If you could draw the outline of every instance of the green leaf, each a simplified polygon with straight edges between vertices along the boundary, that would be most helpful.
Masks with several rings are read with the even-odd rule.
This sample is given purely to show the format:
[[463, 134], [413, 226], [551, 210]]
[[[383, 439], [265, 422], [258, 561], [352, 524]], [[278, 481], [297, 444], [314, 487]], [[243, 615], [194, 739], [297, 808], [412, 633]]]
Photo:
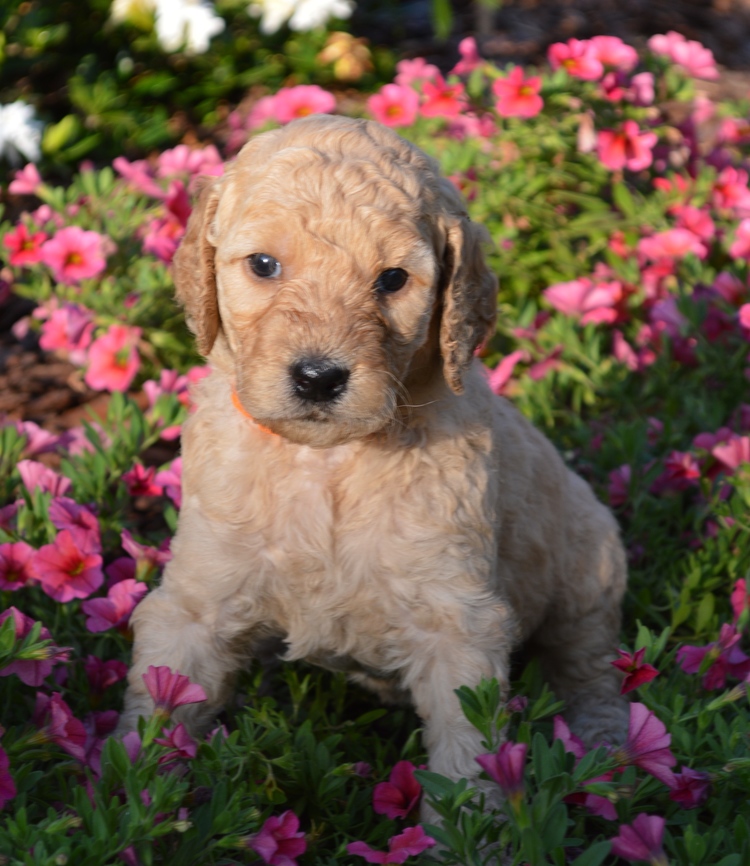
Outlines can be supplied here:
[[571, 866], [600, 866], [609, 853], [611, 848], [611, 841], [601, 841], [591, 846], [572, 863]]

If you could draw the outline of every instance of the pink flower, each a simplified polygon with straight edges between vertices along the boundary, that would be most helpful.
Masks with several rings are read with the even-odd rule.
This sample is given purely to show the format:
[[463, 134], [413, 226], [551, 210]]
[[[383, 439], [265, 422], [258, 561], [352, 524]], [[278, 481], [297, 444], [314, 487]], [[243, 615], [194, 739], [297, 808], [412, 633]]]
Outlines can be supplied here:
[[169, 467], [158, 472], [155, 478], [155, 483], [163, 487], [163, 492], [171, 499], [175, 506], [179, 509], [182, 503], [182, 458], [178, 457], [173, 460]]
[[201, 174], [218, 175], [223, 174], [223, 164], [220, 154], [214, 145], [209, 145], [203, 148], [191, 148], [183, 144], [161, 153], [158, 158], [157, 177], [168, 178], [179, 175], [186, 175], [193, 177]]
[[15, 426], [17, 431], [28, 440], [23, 452], [24, 456], [33, 457], [45, 453], [53, 452], [60, 447], [67, 447], [68, 438], [65, 434], [56, 435], [42, 428], [30, 421], [16, 421]]
[[42, 260], [51, 270], [56, 281], [61, 283], [74, 284], [86, 279], [95, 277], [106, 268], [106, 261], [103, 254], [104, 237], [96, 232], [83, 230], [75, 226], [70, 226], [61, 229], [49, 240], [42, 245]]
[[3, 239], [3, 244], [10, 252], [8, 259], [11, 266], [21, 267], [42, 262], [42, 244], [48, 238], [44, 232], [36, 232], [30, 233], [24, 224], [20, 222], [14, 231], [7, 233]]
[[177, 220], [168, 216], [151, 220], [147, 225], [143, 241], [143, 248], [144, 252], [154, 255], [166, 264], [170, 264], [185, 232], [184, 226]]
[[36, 579], [40, 581], [43, 591], [52, 598], [62, 603], [68, 602], [75, 598], [86, 598], [103, 584], [102, 559], [100, 555], [82, 552], [69, 530], [62, 530], [58, 534], [53, 544], [45, 545], [37, 551], [33, 561], [33, 568]]
[[51, 522], [56, 528], [69, 531], [83, 553], [101, 553], [100, 529], [97, 517], [85, 506], [79, 504], [73, 500], [65, 497], [56, 497], [50, 503], [48, 511]]
[[683, 767], [681, 772], [674, 774], [674, 784], [669, 796], [671, 800], [678, 803], [685, 809], [695, 808], [703, 804], [707, 798], [711, 785], [711, 776], [707, 773], [693, 770], [687, 767]]
[[137, 374], [140, 364], [137, 345], [141, 332], [139, 328], [122, 325], [112, 325], [106, 333], [95, 340], [89, 350], [88, 356], [89, 366], [84, 378], [87, 385], [95, 390], [126, 391]]
[[709, 213], [703, 209], [690, 205], [678, 205], [670, 210], [678, 217], [678, 227], [686, 229], [690, 231], [703, 241], [707, 242], [712, 240], [716, 233], [715, 225]]
[[91, 769], [98, 779], [101, 775], [101, 755], [105, 744], [110, 735], [115, 731], [120, 714], [114, 710], [90, 712], [85, 718], [83, 724], [86, 734], [86, 742], [84, 748], [85, 755], [84, 764]]
[[155, 704], [155, 712], [167, 716], [171, 715], [175, 708], [186, 704], [202, 702], [208, 699], [202, 686], [190, 682], [189, 678], [176, 672], [172, 672], [168, 666], [156, 666], [150, 665], [143, 677], [144, 682]]
[[630, 81], [630, 86], [625, 97], [638, 106], [644, 107], [652, 105], [655, 97], [654, 82], [654, 77], [652, 73], [648, 72], [642, 72], [633, 76]]
[[625, 673], [621, 688], [621, 694], [625, 694], [653, 680], [660, 672], [651, 665], [643, 662], [645, 647], [632, 654], [626, 651], [618, 649], [617, 651], [621, 658], [610, 663], [615, 667]]
[[126, 677], [129, 667], [123, 662], [116, 659], [104, 661], [93, 655], [88, 655], [83, 663], [92, 697], [97, 699], [105, 690]]
[[711, 452], [715, 458], [723, 464], [723, 468], [730, 474], [736, 472], [742, 465], [750, 463], [750, 437], [746, 436], [732, 436], [725, 444], [717, 445], [712, 448]]
[[383, 782], [376, 785], [373, 794], [373, 810], [378, 814], [383, 814], [392, 819], [397, 818], [405, 818], [417, 807], [421, 793], [421, 786], [414, 776], [415, 767], [411, 762], [403, 760], [396, 763], [391, 772], [388, 782]]
[[620, 130], [603, 130], [598, 133], [597, 140], [597, 155], [602, 164], [611, 170], [618, 170], [626, 168], [632, 171], [638, 171], [650, 166], [653, 160], [652, 149], [657, 141], [657, 135], [652, 132], [641, 132], [636, 121], [632, 120], [625, 120]]
[[21, 540], [16, 542], [8, 542], [0, 544], [0, 590], [16, 590], [26, 585], [34, 579], [32, 564], [32, 559], [35, 552], [31, 546]]
[[62, 496], [70, 490], [72, 483], [70, 479], [60, 475], [37, 461], [27, 460], [21, 460], [16, 466], [26, 489], [32, 494], [37, 489], [51, 493], [55, 496]]
[[618, 313], [614, 306], [622, 299], [622, 285], [617, 281], [596, 284], [587, 277], [577, 280], [555, 284], [543, 290], [543, 295], [553, 307], [563, 313], [581, 320], [581, 324], [594, 323], [612, 323], [617, 319]]
[[640, 703], [631, 703], [630, 708], [630, 716], [628, 734], [625, 744], [613, 752], [612, 756], [622, 766], [635, 765], [654, 776], [668, 786], [673, 785], [673, 773], [670, 768], [676, 761], [669, 748], [671, 737], [664, 725], [646, 706]]
[[516, 350], [503, 358], [494, 369], [488, 372], [488, 380], [490, 387], [495, 394], [503, 394], [512, 376], [514, 370], [519, 361], [524, 360], [527, 354], [522, 350]]
[[123, 634], [127, 634], [129, 618], [136, 606], [148, 591], [147, 585], [142, 582], [131, 579], [125, 579], [114, 584], [110, 589], [106, 598], [91, 599], [83, 602], [82, 609], [87, 616], [86, 627], [90, 632], [100, 632], [115, 628]]
[[9, 771], [9, 760], [7, 754], [0, 745], [0, 810], [11, 800], [16, 796], [16, 788], [12, 777]]
[[596, 51], [590, 41], [582, 41], [575, 39], [571, 39], [566, 43], [554, 43], [548, 49], [548, 60], [553, 70], [562, 68], [571, 76], [579, 79], [591, 81], [600, 79], [604, 71], [602, 63], [597, 56]]
[[668, 866], [668, 861], [662, 846], [662, 841], [665, 824], [665, 818], [658, 816], [641, 813], [635, 819], [631, 825], [620, 825], [619, 834], [612, 839], [612, 851], [615, 855], [631, 862], [640, 861], [645, 861], [653, 866]]
[[469, 75], [476, 69], [483, 65], [483, 61], [479, 54], [476, 40], [472, 37], [466, 37], [459, 42], [458, 49], [461, 59], [450, 72], [454, 75]]
[[748, 189], [748, 172], [731, 166], [722, 170], [714, 183], [712, 191], [712, 203], [715, 208], [732, 211], [737, 217], [750, 217], [750, 189]]
[[41, 329], [40, 346], [46, 351], [63, 351], [68, 353], [72, 364], [83, 364], [85, 360], [85, 350], [90, 346], [94, 324], [90, 311], [86, 308], [80, 305], [72, 303], [65, 303], [52, 312], [50, 316], [43, 324]]
[[591, 38], [588, 42], [590, 53], [604, 65], [625, 72], [630, 72], [638, 63], [638, 55], [636, 50], [617, 37], [601, 35]]
[[674, 31], [670, 31], [666, 34], [653, 35], [648, 41], [648, 46], [653, 53], [667, 57], [680, 67], [690, 76], [707, 80], [715, 80], [719, 78], [719, 74], [712, 52], [695, 40], [686, 40], [684, 36]]
[[449, 119], [455, 118], [466, 108], [465, 97], [465, 89], [463, 84], [457, 83], [450, 85], [446, 83], [442, 76], [438, 75], [432, 80], [423, 82], [422, 91], [424, 98], [421, 108], [421, 114], [425, 117], [437, 117]]
[[[566, 802], [582, 805], [590, 812], [610, 820], [616, 820], [617, 813], [613, 803], [603, 796], [580, 791], [564, 797]], [[561, 740], [566, 751], [571, 753], [576, 757], [576, 766], [586, 753], [586, 747], [580, 739], [571, 732], [562, 716], [556, 715], [553, 721], [553, 738]], [[613, 773], [609, 773], [587, 780], [581, 784], [586, 785], [598, 782], [611, 780]]]
[[264, 823], [259, 832], [247, 840], [247, 845], [259, 855], [263, 861], [271, 866], [296, 866], [296, 858], [305, 852], [307, 845], [303, 832], [299, 831], [299, 819], [290, 809], [278, 816], [271, 816]]
[[56, 744], [80, 761], [85, 761], [85, 746], [87, 738], [86, 731], [81, 721], [74, 717], [71, 710], [58, 693], [54, 693], [50, 696], [37, 692], [33, 721], [41, 730], [34, 736], [33, 741], [40, 742], [52, 742]]
[[[50, 643], [45, 647], [35, 652], [33, 657], [16, 659], [3, 667], [0, 671], [0, 678], [15, 674], [27, 685], [37, 687], [41, 685], [46, 677], [50, 674], [55, 664], [69, 660], [70, 648], [62, 648]], [[14, 619], [15, 641], [21, 641], [29, 635], [36, 622], [14, 607], [11, 607], [0, 615], [0, 625], [10, 618]], [[47, 627], [41, 626], [39, 637], [40, 641], [51, 640], [51, 635]]]
[[612, 507], [618, 507], [624, 505], [629, 499], [632, 474], [631, 465], [625, 464], [609, 473], [609, 481], [608, 492], [609, 502]]
[[653, 261], [664, 258], [669, 259], [681, 258], [690, 253], [694, 254], [701, 259], [705, 258], [708, 253], [707, 248], [693, 232], [683, 228], [672, 228], [643, 239], [638, 242], [638, 252], [646, 258]]
[[392, 128], [411, 125], [416, 120], [419, 102], [419, 96], [414, 89], [396, 84], [385, 84], [378, 93], [371, 96], [367, 102], [367, 107], [376, 121]]
[[412, 60], [405, 60], [399, 61], [396, 66], [397, 73], [394, 80], [396, 84], [403, 86], [408, 86], [428, 80], [434, 80], [440, 76], [439, 70], [436, 66], [429, 64], [422, 58], [416, 58]]
[[36, 195], [42, 183], [42, 180], [36, 167], [33, 163], [29, 163], [22, 169], [15, 172], [14, 178], [9, 185], [8, 189], [11, 194], [18, 195]]
[[138, 463], [133, 465], [132, 469], [122, 475], [122, 480], [125, 484], [130, 496], [157, 496], [161, 495], [163, 491], [161, 486], [154, 481], [157, 470], [153, 467], [145, 467]]
[[745, 578], [741, 578], [736, 581], [731, 594], [730, 599], [735, 622], [739, 621], [745, 611], [750, 610], [750, 589]]
[[679, 452], [675, 450], [666, 457], [664, 463], [664, 471], [654, 482], [651, 487], [651, 492], [658, 495], [666, 491], [682, 491], [698, 485], [701, 475], [701, 471], [694, 455], [689, 452]]
[[388, 853], [375, 850], [365, 843], [360, 841], [347, 844], [347, 853], [363, 857], [368, 863], [389, 864], [402, 864], [411, 856], [417, 856], [436, 844], [435, 840], [426, 835], [422, 827], [417, 825], [405, 829], [403, 833], [390, 838]]
[[148, 163], [144, 160], [135, 161], [131, 163], [123, 157], [117, 157], [113, 162], [113, 166], [117, 172], [125, 178], [133, 188], [155, 198], [164, 198], [164, 191], [153, 179]]
[[169, 539], [164, 540], [158, 549], [153, 547], [136, 542], [129, 531], [123, 530], [121, 534], [121, 543], [126, 552], [136, 560], [136, 571], [139, 577], [145, 580], [160, 568], [170, 561], [172, 555], [169, 548]]
[[281, 88], [274, 97], [274, 108], [276, 120], [283, 125], [295, 119], [318, 113], [330, 113], [336, 110], [336, 101], [334, 96], [329, 92], [316, 85], [299, 85], [289, 88]]
[[743, 680], [750, 672], [750, 657], [746, 656], [738, 646], [741, 637], [735, 626], [726, 623], [721, 626], [718, 640], [703, 646], [684, 646], [679, 649], [676, 658], [684, 672], [691, 674], [704, 670], [702, 684], [705, 689], [718, 689], [724, 687], [728, 675]]
[[159, 757], [158, 765], [171, 765], [181, 760], [190, 760], [196, 757], [197, 751], [197, 744], [189, 734], [183, 724], [179, 723], [171, 730], [164, 729], [164, 738], [155, 738], [153, 742], [171, 749], [168, 753]]
[[503, 117], [515, 117], [530, 118], [535, 116], [543, 109], [543, 101], [539, 94], [542, 84], [541, 77], [536, 76], [525, 78], [523, 68], [515, 65], [506, 78], [497, 79], [493, 82], [492, 90], [497, 99], [495, 106], [497, 113]]
[[475, 759], [486, 773], [500, 786], [504, 794], [513, 802], [518, 802], [524, 795], [524, 771], [527, 749], [527, 744], [507, 741], [501, 744], [497, 752], [478, 756]]
[[731, 256], [736, 259], [744, 259], [750, 262], [750, 219], [745, 219], [740, 222], [735, 233], [735, 237], [730, 247], [729, 251]]

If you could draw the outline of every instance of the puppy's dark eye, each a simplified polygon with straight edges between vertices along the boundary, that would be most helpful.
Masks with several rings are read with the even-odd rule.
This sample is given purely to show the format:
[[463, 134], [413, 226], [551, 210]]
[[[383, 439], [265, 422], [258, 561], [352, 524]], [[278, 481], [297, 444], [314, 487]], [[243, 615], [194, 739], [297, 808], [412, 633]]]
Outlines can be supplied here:
[[275, 277], [280, 275], [281, 271], [281, 264], [273, 257], [264, 253], [257, 253], [249, 255], [248, 260], [252, 270], [258, 277]]
[[408, 279], [408, 273], [404, 270], [400, 268], [391, 268], [383, 271], [379, 276], [375, 282], [374, 287], [378, 293], [387, 294], [396, 292], [404, 286]]

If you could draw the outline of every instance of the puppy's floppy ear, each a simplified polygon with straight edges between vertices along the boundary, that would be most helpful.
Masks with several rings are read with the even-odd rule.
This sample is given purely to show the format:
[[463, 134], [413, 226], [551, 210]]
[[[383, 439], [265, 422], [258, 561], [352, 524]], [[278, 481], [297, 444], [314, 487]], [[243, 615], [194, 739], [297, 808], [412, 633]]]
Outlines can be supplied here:
[[210, 241], [211, 233], [210, 229], [218, 204], [221, 181], [204, 178], [199, 181], [199, 196], [190, 216], [184, 236], [173, 260], [173, 276], [178, 301], [185, 307], [187, 323], [195, 335], [198, 351], [205, 356], [209, 354], [218, 333], [220, 322], [215, 276], [214, 258], [215, 248]]
[[482, 248], [484, 244], [491, 243], [490, 235], [483, 226], [470, 222], [454, 189], [446, 189], [450, 182], [444, 181], [443, 204], [447, 207], [442, 219], [445, 235], [442, 283], [443, 292], [440, 331], [440, 347], [443, 360], [443, 373], [449, 386], [457, 395], [463, 392], [462, 378], [472, 361], [475, 350], [494, 330], [497, 312], [497, 278], [486, 264]]

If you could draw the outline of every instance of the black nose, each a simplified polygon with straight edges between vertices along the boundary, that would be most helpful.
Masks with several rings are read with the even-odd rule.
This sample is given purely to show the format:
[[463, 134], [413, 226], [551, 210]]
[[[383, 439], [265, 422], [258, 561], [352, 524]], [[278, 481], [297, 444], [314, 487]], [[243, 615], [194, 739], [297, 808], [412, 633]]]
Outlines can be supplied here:
[[314, 402], [329, 402], [341, 395], [344, 391], [350, 374], [349, 370], [325, 359], [303, 359], [292, 366], [290, 371], [295, 394], [302, 399]]

